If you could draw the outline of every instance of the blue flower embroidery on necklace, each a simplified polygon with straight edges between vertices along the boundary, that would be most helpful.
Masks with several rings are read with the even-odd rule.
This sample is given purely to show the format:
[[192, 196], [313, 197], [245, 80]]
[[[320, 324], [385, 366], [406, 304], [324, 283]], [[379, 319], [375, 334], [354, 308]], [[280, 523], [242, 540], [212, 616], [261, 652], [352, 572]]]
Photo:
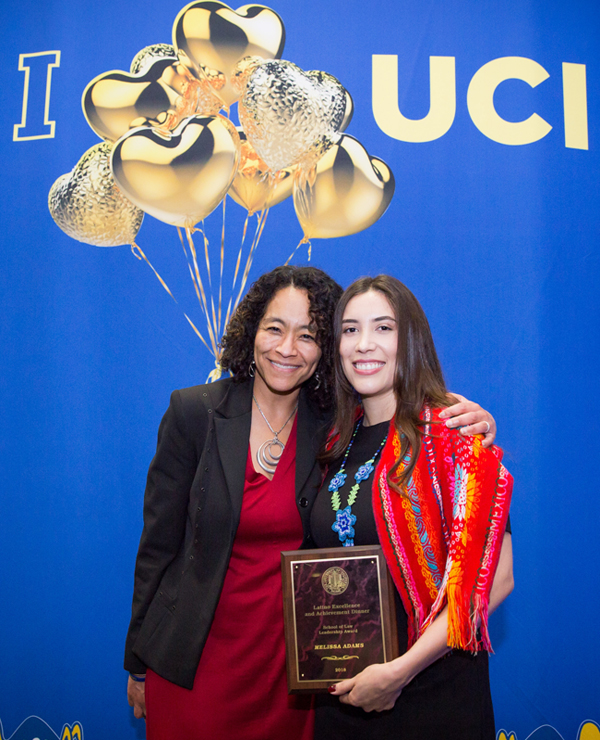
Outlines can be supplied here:
[[375, 469], [373, 464], [387, 441], [387, 434], [372, 458], [359, 467], [354, 476], [356, 482], [352, 487], [348, 496], [346, 508], [341, 509], [341, 497], [339, 491], [346, 481], [347, 475], [344, 471], [355, 437], [361, 424], [359, 420], [345, 453], [340, 470], [331, 480], [328, 489], [332, 494], [331, 503], [333, 510], [336, 514], [336, 519], [331, 529], [338, 533], [338, 537], [343, 546], [354, 546], [355, 529], [353, 525], [357, 522], [357, 517], [351, 513], [351, 507], [356, 501], [361, 483], [367, 480]]
[[335, 491], [343, 486], [347, 477], [347, 474], [340, 471], [334, 477], [330, 482], [328, 490], [331, 492]]
[[353, 525], [355, 524], [357, 520], [356, 516], [351, 513], [351, 507], [347, 505], [347, 507], [336, 512], [336, 521], [332, 526], [332, 530], [338, 533], [340, 541], [346, 546], [350, 546], [354, 544], [353, 540], [355, 533]]
[[357, 482], [359, 483], [368, 478], [374, 469], [373, 464], [369, 461], [361, 466], [359, 468], [354, 477]]

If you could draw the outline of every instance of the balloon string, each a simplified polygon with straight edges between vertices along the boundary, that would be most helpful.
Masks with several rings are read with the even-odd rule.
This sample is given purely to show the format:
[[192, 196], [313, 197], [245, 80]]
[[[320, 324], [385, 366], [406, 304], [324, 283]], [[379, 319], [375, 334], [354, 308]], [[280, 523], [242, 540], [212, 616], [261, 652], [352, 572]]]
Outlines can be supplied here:
[[182, 243], [185, 255], [188, 262], [188, 267], [195, 289], [198, 300], [202, 309], [207, 317], [207, 309], [203, 303], [200, 291], [200, 287], [202, 283], [200, 276], [195, 249], [191, 235], [186, 228], [186, 234], [191, 244], [190, 252], [194, 267], [193, 271], [185, 245], [182, 238]]
[[163, 287], [166, 291], [176, 303], [178, 303], [166, 283], [159, 274], [150, 262], [140, 247], [134, 241], [131, 245], [131, 250], [133, 255], [139, 260], [144, 260], [152, 270], [159, 281]]
[[[213, 348], [213, 351], [216, 357], [218, 350], [218, 342], [215, 324], [215, 315], [214, 302], [212, 293], [209, 294], [210, 296], [212, 312], [212, 324], [211, 321], [211, 316], [209, 312], [207, 297], [202, 281], [200, 279], [200, 286], [207, 325]], [[197, 265], [197, 254], [194, 248], [194, 260]]]
[[[186, 227], [186, 233], [191, 254], [192, 254], [196, 275], [196, 281], [201, 293], [201, 307], [202, 305], [206, 317], [207, 325], [210, 337], [214, 355], [217, 356], [218, 349], [214, 331], [211, 325], [204, 287], [201, 279], [197, 261], [197, 255], [192, 235], [192, 230], [188, 227]], [[213, 316], [214, 314], [214, 304], [213, 306]]]
[[[180, 227], [176, 227], [188, 266], [190, 274], [198, 300], [207, 322], [207, 326], [210, 336], [213, 349], [208, 350], [215, 356], [217, 356], [217, 345], [213, 331], [211, 327], [205, 292], [200, 273], [195, 246], [192, 234], [200, 229], [186, 228], [186, 233], [190, 248], [190, 253], [193, 261], [194, 271], [192, 268], [181, 229]], [[193, 329], [199, 334], [198, 330], [186, 315]]]
[[263, 221], [265, 210], [262, 210], [257, 216], [257, 223], [255, 233], [248, 253], [244, 270], [241, 280], [240, 287], [235, 306], [237, 307], [246, 283], [251, 266], [255, 249], [257, 244], [257, 240], [261, 231], [261, 225]]
[[[135, 242], [131, 244], [131, 250], [134, 256], [139, 260], [143, 259], [153, 271], [163, 287], [175, 302], [178, 303], [168, 286], [150, 262], [140, 247]], [[185, 317], [188, 321], [197, 335], [212, 355], [212, 351], [203, 336], [184, 312]]]
[[312, 246], [310, 241], [305, 235], [302, 240], [298, 244], [284, 264], [287, 266], [290, 262], [301, 245], [308, 244], [308, 261], [310, 261], [311, 255]]
[[186, 232], [193, 260], [195, 275], [195, 281], [200, 291], [201, 296], [197, 294], [199, 299], [207, 321], [207, 325], [210, 332], [210, 318], [207, 299], [200, 273], [197, 255], [197, 251], [193, 239], [193, 233], [196, 231], [200, 231], [204, 237], [204, 232], [200, 229], [190, 229], [186, 228]]
[[220, 264], [219, 294], [218, 307], [218, 333], [220, 336], [221, 330], [222, 306], [222, 296], [223, 278], [224, 260], [225, 238], [225, 230], [226, 202], [227, 196], [225, 195], [223, 199], [223, 213], [222, 228], [221, 241]]
[[201, 229], [194, 228], [194, 231], [198, 231], [202, 234], [204, 241], [205, 260], [206, 264], [209, 282], [209, 285], [212, 286], [210, 259], [208, 250], [209, 242], [204, 230], [204, 222], [202, 222], [203, 226]]
[[214, 355], [213, 351], [212, 350], [209, 346], [200, 332], [195, 325], [188, 316], [184, 312], [184, 315], [194, 331], [204, 344], [209, 352]]
[[224, 328], [228, 325], [230, 316], [233, 298], [235, 291], [240, 264], [243, 251], [243, 248], [246, 236], [248, 224], [250, 217], [250, 212], [248, 211], [244, 224], [241, 244], [238, 252], [234, 274], [234, 277], [232, 287], [232, 293], [230, 297], [225, 319]]
[[201, 229], [196, 228], [192, 231], [198, 231], [203, 234], [205, 258], [209, 282], [212, 316], [213, 328], [215, 336], [218, 336], [218, 328], [215, 309], [214, 298], [212, 291], [212, 284], [210, 264], [210, 258], [208, 249], [209, 245], [209, 241], [204, 230], [204, 222], [202, 222], [203, 225]]
[[256, 242], [257, 236], [260, 230], [261, 221], [265, 212], [263, 209], [257, 216], [257, 223], [255, 233], [248, 253], [244, 270], [238, 294], [234, 303], [233, 310], [235, 311], [240, 302], [252, 261], [253, 251]]
[[249, 210], [244, 223], [242, 238], [235, 269], [234, 278], [232, 288], [234, 291], [237, 281], [238, 273], [241, 260], [242, 252], [246, 237], [249, 220], [251, 216]]
[[267, 206], [264, 211], [263, 216], [262, 222], [260, 227], [260, 231], [258, 235], [258, 238], [254, 247], [254, 251], [258, 246], [258, 244], [262, 235], [267, 218], [269, 211], [270, 206]]
[[234, 311], [238, 305], [245, 287], [249, 272], [252, 264], [254, 253], [260, 240], [268, 214], [270, 208], [266, 208], [261, 211], [258, 218], [256, 232], [248, 256], [239, 292], [234, 305]]
[[178, 225], [176, 227], [184, 253], [187, 260], [187, 253], [181, 229]]
[[176, 227], [178, 232], [184, 253], [188, 266], [190, 272], [190, 276], [192, 280], [197, 297], [202, 309], [204, 310], [200, 294], [192, 268], [190, 264], [190, 259], [187, 252], [180, 227]]
[[223, 333], [225, 333], [226, 328], [229, 322], [229, 318], [232, 304], [233, 296], [231, 296], [229, 300], [226, 315], [223, 329]]

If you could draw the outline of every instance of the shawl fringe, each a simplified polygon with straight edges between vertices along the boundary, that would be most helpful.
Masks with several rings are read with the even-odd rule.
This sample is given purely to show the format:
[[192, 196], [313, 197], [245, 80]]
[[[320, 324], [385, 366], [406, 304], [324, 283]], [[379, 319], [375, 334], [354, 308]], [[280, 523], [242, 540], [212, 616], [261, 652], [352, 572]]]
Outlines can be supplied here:
[[448, 646], [476, 653], [481, 649], [493, 652], [487, 627], [488, 617], [488, 600], [477, 593], [472, 602], [460, 587], [449, 586], [447, 595], [448, 611]]

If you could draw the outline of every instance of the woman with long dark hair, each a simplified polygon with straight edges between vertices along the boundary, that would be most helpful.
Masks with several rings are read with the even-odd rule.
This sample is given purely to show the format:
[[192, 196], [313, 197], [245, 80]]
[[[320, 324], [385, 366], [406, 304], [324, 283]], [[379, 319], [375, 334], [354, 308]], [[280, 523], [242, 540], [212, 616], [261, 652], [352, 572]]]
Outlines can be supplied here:
[[505, 531], [513, 479], [502, 465], [498, 448], [484, 449], [479, 438], [467, 437], [447, 427], [439, 415], [451, 404], [425, 313], [412, 293], [396, 279], [386, 275], [358, 280], [346, 290], [336, 310], [336, 410], [333, 434], [322, 457], [330, 469], [312, 510], [311, 528], [317, 547], [381, 544], [396, 587], [400, 657], [385, 664], [372, 665], [354, 677], [332, 685], [331, 696], [317, 697], [315, 739], [386, 740], [494, 740], [495, 732], [488, 673], [488, 615], [512, 590], [511, 536]]

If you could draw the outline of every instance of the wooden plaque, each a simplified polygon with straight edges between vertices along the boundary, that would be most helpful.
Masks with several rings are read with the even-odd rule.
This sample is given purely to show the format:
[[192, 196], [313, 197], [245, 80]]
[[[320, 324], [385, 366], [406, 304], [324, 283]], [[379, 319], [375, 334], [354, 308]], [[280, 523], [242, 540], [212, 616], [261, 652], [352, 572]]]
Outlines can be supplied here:
[[356, 546], [282, 552], [282, 569], [288, 693], [324, 693], [331, 684], [357, 674], [370, 664], [387, 662], [398, 656], [396, 617], [393, 586], [380, 546]]

